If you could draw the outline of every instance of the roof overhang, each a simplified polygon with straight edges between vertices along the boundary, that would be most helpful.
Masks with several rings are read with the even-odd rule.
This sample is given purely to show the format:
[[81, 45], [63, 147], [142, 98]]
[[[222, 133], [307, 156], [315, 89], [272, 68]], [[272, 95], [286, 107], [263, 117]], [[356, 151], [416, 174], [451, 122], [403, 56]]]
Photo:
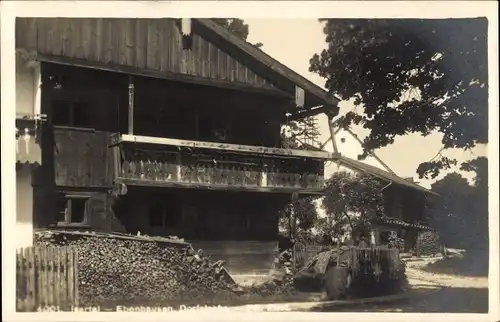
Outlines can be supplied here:
[[[245, 57], [245, 61], [251, 65], [258, 63], [267, 68], [258, 69], [254, 71], [277, 87], [289, 93], [294, 93], [296, 85], [301, 88], [306, 92], [306, 101], [305, 108], [297, 110], [298, 114], [313, 109], [313, 107], [322, 106], [321, 110], [315, 110], [314, 115], [327, 111], [332, 114], [338, 115], [338, 104], [341, 100], [328, 92], [273, 58], [255, 46], [246, 41], [211, 19], [206, 18], [202, 19], [192, 19], [207, 30], [219, 37], [219, 42], [225, 42], [228, 50]], [[300, 118], [302, 116], [295, 116]]]
[[375, 225], [376, 224], [380, 224], [388, 226], [411, 229], [425, 230], [434, 231], [434, 228], [433, 228], [429, 225], [425, 223], [417, 222], [407, 222], [403, 220], [397, 218], [385, 217], [381, 217], [374, 220]]
[[[338, 115], [339, 111], [338, 104], [341, 100], [265, 53], [261, 50], [219, 24], [212, 19], [204, 18], [193, 18], [192, 23], [192, 30], [213, 44], [270, 84], [269, 88], [258, 88], [229, 81], [224, 81], [204, 78], [177, 72], [166, 72], [162, 70], [154, 70], [139, 66], [132, 67], [123, 65], [118, 62], [111, 63], [104, 63], [76, 57], [63, 57], [55, 52], [37, 53], [29, 53], [28, 60], [57, 63], [118, 72], [130, 74], [134, 74], [183, 82], [200, 83], [210, 86], [216, 86], [262, 92], [271, 95], [276, 95], [290, 99], [285, 112], [290, 114], [292, 119], [296, 120], [326, 112], [330, 117]], [[304, 101], [297, 106], [295, 98], [303, 93]]]

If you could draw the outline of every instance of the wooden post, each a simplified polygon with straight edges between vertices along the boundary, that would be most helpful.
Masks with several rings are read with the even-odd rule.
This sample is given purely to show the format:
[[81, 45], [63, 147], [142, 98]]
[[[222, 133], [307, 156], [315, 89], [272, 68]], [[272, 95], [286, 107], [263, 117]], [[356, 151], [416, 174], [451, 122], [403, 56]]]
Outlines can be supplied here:
[[336, 140], [335, 139], [335, 131], [333, 121], [333, 117], [329, 115], [328, 116], [329, 129], [330, 131], [331, 139], [334, 153], [338, 153], [338, 149]]
[[182, 180], [182, 170], [181, 172], [182, 162], [181, 154], [179, 151], [176, 155], [176, 176], [175, 178], [177, 182], [183, 181]]
[[[371, 152], [370, 155], [372, 157], [378, 161], [388, 172], [395, 174], [395, 172], [382, 160], [377, 156], [375, 152]], [[363, 142], [359, 138], [354, 132], [350, 130], [351, 129], [347, 127], [343, 129], [345, 130], [362, 146], [363, 146]]]
[[267, 174], [268, 167], [263, 167], [262, 170], [260, 178], [260, 186], [263, 187], [267, 187], [268, 183]]
[[135, 93], [134, 77], [131, 75], [129, 75], [129, 83], [128, 90], [129, 88], [128, 95], [129, 100], [128, 103], [128, 134], [133, 134], [134, 130], [134, 91]]
[[35, 117], [41, 115], [41, 89], [42, 91], [41, 84], [41, 71], [40, 62], [35, 62], [33, 74], [34, 72], [34, 81], [33, 85], [34, 89], [34, 110], [33, 112]]

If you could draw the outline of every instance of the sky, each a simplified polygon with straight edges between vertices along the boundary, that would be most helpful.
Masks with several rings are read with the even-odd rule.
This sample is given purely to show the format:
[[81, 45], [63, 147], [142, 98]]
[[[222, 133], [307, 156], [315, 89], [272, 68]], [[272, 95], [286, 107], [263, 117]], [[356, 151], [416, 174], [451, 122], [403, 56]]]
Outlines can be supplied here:
[[[324, 88], [325, 81], [316, 74], [309, 72], [309, 60], [314, 54], [319, 52], [326, 47], [325, 37], [322, 30], [322, 26], [317, 19], [244, 19], [249, 26], [249, 35], [247, 40], [251, 43], [263, 43], [262, 50], [319, 86]], [[428, 188], [436, 180], [443, 177], [446, 173], [442, 173], [437, 179], [419, 179], [416, 170], [419, 164], [433, 159], [441, 148], [441, 136], [438, 132], [425, 137], [418, 134], [414, 134], [398, 137], [393, 144], [376, 151], [377, 155], [397, 174], [403, 177], [412, 177], [422, 185]], [[459, 161], [466, 161], [479, 156], [485, 156], [487, 152], [486, 146], [478, 146], [471, 153], [458, 150], [445, 151], [444, 155], [455, 158]], [[329, 131], [326, 117], [322, 114], [318, 119], [321, 132], [321, 142], [326, 141], [329, 137]], [[345, 143], [341, 144], [338, 148], [341, 153], [354, 150], [360, 145], [352, 138], [346, 137]], [[349, 102], [340, 102], [340, 114], [350, 111], [354, 106]], [[325, 172], [326, 178], [337, 169], [336, 165], [329, 164]], [[368, 133], [359, 128], [352, 129], [361, 139]], [[474, 177], [471, 173], [457, 171], [470, 180]], [[332, 151], [332, 147], [330, 143], [325, 149]]]

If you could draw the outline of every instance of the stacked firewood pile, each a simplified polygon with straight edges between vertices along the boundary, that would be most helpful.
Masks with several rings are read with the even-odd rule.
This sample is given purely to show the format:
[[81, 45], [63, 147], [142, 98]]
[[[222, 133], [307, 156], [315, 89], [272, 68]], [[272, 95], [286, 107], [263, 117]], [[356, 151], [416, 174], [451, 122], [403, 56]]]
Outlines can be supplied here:
[[268, 281], [261, 284], [252, 286], [247, 289], [247, 293], [256, 294], [262, 296], [286, 296], [295, 293], [295, 290], [293, 280], [292, 250], [285, 250], [279, 254], [275, 261], [274, 270], [275, 272], [271, 281]]
[[224, 268], [222, 262], [212, 262], [199, 251], [197, 252], [187, 243], [180, 241], [154, 238], [127, 236], [109, 236], [92, 233], [56, 233], [46, 231], [35, 233], [36, 243], [41, 246], [73, 245], [77, 247], [79, 268], [78, 275], [80, 305], [152, 304], [175, 300], [204, 302], [202, 300], [222, 296], [236, 296], [237, 286]]
[[431, 231], [425, 231], [420, 233], [419, 234], [417, 240], [419, 247], [420, 255], [426, 256], [430, 256], [435, 255], [441, 252], [441, 242], [439, 234], [435, 232]]

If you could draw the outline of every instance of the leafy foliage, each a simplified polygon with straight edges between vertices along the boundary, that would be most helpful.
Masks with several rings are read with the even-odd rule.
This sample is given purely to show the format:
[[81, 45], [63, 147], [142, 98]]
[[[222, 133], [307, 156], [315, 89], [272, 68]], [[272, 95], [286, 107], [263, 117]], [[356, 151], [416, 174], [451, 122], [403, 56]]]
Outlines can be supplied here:
[[279, 213], [279, 225], [287, 231], [289, 236], [296, 237], [299, 235], [310, 235], [306, 233], [315, 225], [318, 215], [315, 204], [316, 197], [308, 197], [295, 200], [287, 204], [285, 208]]
[[[362, 112], [351, 111], [338, 120], [345, 125], [355, 124], [371, 130], [364, 142], [365, 153], [392, 144], [396, 136], [417, 133], [427, 136], [433, 132], [441, 132], [443, 149], [455, 148], [470, 149], [479, 143], [487, 143], [488, 116], [487, 43], [487, 18], [471, 19], [446, 19], [435, 20], [411, 19], [322, 19], [328, 48], [310, 59], [310, 71], [315, 72], [326, 79], [326, 88], [344, 100], [353, 99], [356, 106], [362, 106]], [[421, 177], [436, 177], [441, 169], [447, 169], [457, 164], [457, 160], [444, 157], [440, 152], [437, 159], [421, 164], [417, 170]]]
[[452, 173], [447, 175], [442, 179], [436, 182], [432, 186], [432, 190], [441, 195], [441, 201], [433, 210], [433, 224], [437, 228], [447, 244], [451, 246], [467, 248], [483, 248], [487, 247], [488, 237], [488, 185], [487, 172], [488, 160], [484, 157], [480, 157], [466, 163], [462, 167], [466, 170], [473, 171], [477, 174], [473, 185], [470, 185], [467, 180], [457, 173]]
[[363, 233], [367, 236], [370, 229], [372, 219], [379, 214], [384, 212], [383, 184], [378, 180], [366, 174], [352, 173], [345, 171], [335, 172], [326, 182], [326, 189], [325, 196], [323, 200], [323, 206], [329, 218], [325, 221], [329, 223], [329, 231], [337, 236], [345, 232], [343, 227], [348, 224], [353, 234]]
[[[247, 38], [249, 34], [249, 27], [247, 23], [246, 25], [242, 19], [234, 18], [214, 18], [211, 20], [213, 20], [224, 27], [228, 29], [245, 40], [247, 40]], [[258, 43], [253, 45], [258, 48], [263, 47], [262, 43]]]

